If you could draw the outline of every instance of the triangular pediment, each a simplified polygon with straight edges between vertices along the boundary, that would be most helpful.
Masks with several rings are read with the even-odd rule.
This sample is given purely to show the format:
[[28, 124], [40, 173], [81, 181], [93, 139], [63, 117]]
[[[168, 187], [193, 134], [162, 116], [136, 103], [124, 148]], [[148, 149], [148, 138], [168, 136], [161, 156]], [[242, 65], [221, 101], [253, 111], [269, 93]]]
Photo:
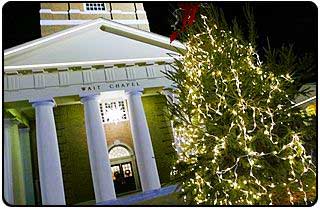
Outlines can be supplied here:
[[169, 54], [177, 53], [177, 50], [183, 50], [184, 46], [179, 42], [175, 41], [170, 45], [169, 38], [149, 32], [137, 29], [115, 22], [100, 18], [81, 25], [23, 44], [4, 51], [4, 63], [5, 71], [13, 69], [26, 68], [30, 67], [31, 69], [38, 66], [57, 66], [62, 63], [77, 63], [102, 64], [106, 62], [114, 63], [119, 62], [120, 65], [122, 60], [137, 62], [145, 60], [146, 62], [154, 60], [161, 61], [162, 57], [164, 61], [171, 58]]

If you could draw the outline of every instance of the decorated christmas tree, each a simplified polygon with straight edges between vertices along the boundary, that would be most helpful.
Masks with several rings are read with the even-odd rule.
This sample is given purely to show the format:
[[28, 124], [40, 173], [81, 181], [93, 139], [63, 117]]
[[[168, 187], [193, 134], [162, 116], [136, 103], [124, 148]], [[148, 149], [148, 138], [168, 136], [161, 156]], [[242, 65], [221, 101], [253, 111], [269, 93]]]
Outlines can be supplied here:
[[255, 48], [255, 36], [251, 12], [246, 12], [249, 23], [249, 39], [244, 37], [236, 22], [230, 28], [224, 20], [222, 13], [212, 8], [190, 7], [195, 9], [190, 13], [185, 12], [183, 16], [189, 20], [192, 13], [192, 22], [185, 21], [185, 26], [174, 34], [172, 40], [178, 37], [185, 43], [186, 49], [176, 61], [174, 65], [175, 70], [167, 75], [174, 83], [173, 92], [177, 101], [168, 101], [175, 131], [175, 146], [178, 154], [178, 158], [172, 171], [172, 175], [181, 183], [181, 191], [182, 197], [187, 203], [194, 204], [229, 205], [269, 205], [311, 204], [315, 198], [315, 167], [310, 156], [304, 147], [304, 138], [311, 134], [315, 130], [308, 128], [311, 120], [305, 112], [294, 106], [294, 99], [298, 92], [293, 78], [284, 59], [290, 56], [277, 57], [277, 53], [266, 53], [264, 60], [260, 59]]

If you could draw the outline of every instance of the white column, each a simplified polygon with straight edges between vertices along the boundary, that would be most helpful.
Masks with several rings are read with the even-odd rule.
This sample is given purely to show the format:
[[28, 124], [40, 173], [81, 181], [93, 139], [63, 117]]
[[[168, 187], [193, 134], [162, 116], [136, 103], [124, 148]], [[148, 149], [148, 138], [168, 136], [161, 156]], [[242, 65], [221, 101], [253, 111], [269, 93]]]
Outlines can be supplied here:
[[12, 163], [13, 185], [14, 201], [14, 205], [24, 205], [26, 204], [25, 191], [24, 176], [23, 165], [22, 161], [23, 157], [21, 151], [21, 146], [20, 144], [18, 126], [19, 122], [13, 119], [11, 123], [10, 134], [11, 151]]
[[100, 113], [98, 99], [98, 95], [90, 95], [82, 97], [81, 102], [84, 104], [85, 120], [87, 139], [88, 149], [92, 176], [95, 195], [96, 202], [106, 201], [107, 200], [116, 199], [115, 191], [113, 182], [111, 169], [110, 162], [108, 155], [107, 146], [104, 129]]
[[3, 165], [3, 173], [4, 177], [3, 179], [4, 195], [4, 199], [8, 204], [12, 205], [14, 204], [13, 187], [12, 167], [11, 145], [10, 138], [11, 119], [4, 119], [4, 140], [3, 147], [4, 145], [3, 152], [4, 150]]
[[147, 122], [142, 103], [141, 96], [142, 95], [141, 90], [134, 90], [132, 91], [126, 92], [127, 96], [130, 122], [131, 130], [133, 138], [135, 151], [139, 173], [142, 189], [143, 191], [147, 191], [157, 189], [161, 187], [158, 173], [155, 159], [152, 144]]
[[33, 181], [32, 166], [31, 159], [30, 140], [29, 133], [30, 129], [28, 128], [20, 128], [19, 131], [20, 145], [22, 160], [23, 171], [24, 175], [25, 195], [26, 205], [34, 205], [34, 196]]
[[42, 202], [43, 205], [66, 205], [64, 190], [59, 151], [55, 124], [53, 111], [53, 107], [55, 104], [53, 98], [48, 100], [36, 101], [31, 102], [33, 107], [35, 108], [36, 120], [36, 127], [37, 149], [38, 157], [39, 173], [40, 183]]

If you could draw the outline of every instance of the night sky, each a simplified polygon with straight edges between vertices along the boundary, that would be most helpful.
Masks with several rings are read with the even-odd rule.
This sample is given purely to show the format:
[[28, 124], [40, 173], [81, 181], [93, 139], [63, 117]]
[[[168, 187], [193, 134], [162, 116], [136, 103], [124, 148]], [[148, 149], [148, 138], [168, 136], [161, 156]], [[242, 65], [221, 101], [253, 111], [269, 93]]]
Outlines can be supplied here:
[[[266, 46], [267, 37], [268, 37], [272, 47], [281, 47], [282, 44], [294, 44], [295, 51], [298, 53], [310, 52], [316, 55], [318, 43], [317, 44], [318, 11], [316, 5], [311, 2], [249, 2], [249, 4], [253, 9], [255, 17], [256, 25], [259, 37], [258, 41], [260, 46]], [[169, 6], [167, 3], [159, 2], [158, 3], [152, 2], [143, 4], [147, 13], [150, 25], [151, 31], [160, 34], [170, 36], [171, 30], [169, 22], [174, 19], [172, 12], [174, 11], [173, 2]], [[212, 1], [212, 3], [223, 10], [226, 18], [229, 23], [236, 17], [238, 22], [245, 22], [242, 10], [246, 2], [216, 2]]]
[[[254, 10], [256, 24], [259, 37], [259, 46], [266, 46], [267, 37], [269, 38], [272, 47], [279, 47], [284, 43], [290, 43], [294, 44], [295, 53], [302, 54], [305, 52], [313, 53], [317, 58], [317, 39], [318, 13], [316, 5], [311, 2], [250, 2], [249, 4]], [[3, 8], [3, 45], [4, 49], [12, 47], [40, 37], [39, 12], [40, 4], [33, 2], [7, 2]], [[172, 13], [176, 5], [174, 2], [145, 2], [144, 5], [150, 25], [151, 31], [168, 37], [172, 31], [170, 24], [174, 19]], [[246, 2], [212, 2], [217, 6], [222, 8], [228, 21], [232, 20], [236, 15], [238, 20], [243, 21], [242, 8]]]

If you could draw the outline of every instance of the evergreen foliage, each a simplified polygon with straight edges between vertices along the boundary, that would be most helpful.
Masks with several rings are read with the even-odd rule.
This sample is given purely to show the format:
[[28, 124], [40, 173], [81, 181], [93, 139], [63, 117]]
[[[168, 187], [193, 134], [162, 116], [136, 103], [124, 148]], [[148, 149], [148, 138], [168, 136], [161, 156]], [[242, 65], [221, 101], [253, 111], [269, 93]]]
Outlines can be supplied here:
[[294, 99], [298, 93], [292, 74], [299, 65], [299, 61], [294, 55], [291, 48], [284, 48], [277, 50], [267, 49], [262, 63], [256, 51], [255, 41], [257, 37], [252, 16], [252, 10], [246, 8], [246, 18], [250, 23], [246, 39], [237, 21], [233, 21], [233, 26], [229, 27], [221, 11], [215, 8], [206, 8], [202, 6], [196, 21], [185, 33], [183, 37], [186, 48], [181, 54], [181, 59], [177, 59], [174, 65], [175, 71], [167, 73], [167, 77], [175, 83], [173, 92], [178, 102], [169, 101], [169, 107], [175, 133], [175, 142], [178, 158], [172, 171], [172, 175], [181, 183], [181, 194], [184, 200], [191, 204], [236, 205], [264, 205], [275, 204], [279, 205], [302, 204], [309, 204], [313, 202], [315, 197], [315, 184], [316, 174], [314, 165], [304, 146], [304, 139], [315, 132], [315, 126], [310, 126], [312, 119], [297, 107], [292, 108]]

